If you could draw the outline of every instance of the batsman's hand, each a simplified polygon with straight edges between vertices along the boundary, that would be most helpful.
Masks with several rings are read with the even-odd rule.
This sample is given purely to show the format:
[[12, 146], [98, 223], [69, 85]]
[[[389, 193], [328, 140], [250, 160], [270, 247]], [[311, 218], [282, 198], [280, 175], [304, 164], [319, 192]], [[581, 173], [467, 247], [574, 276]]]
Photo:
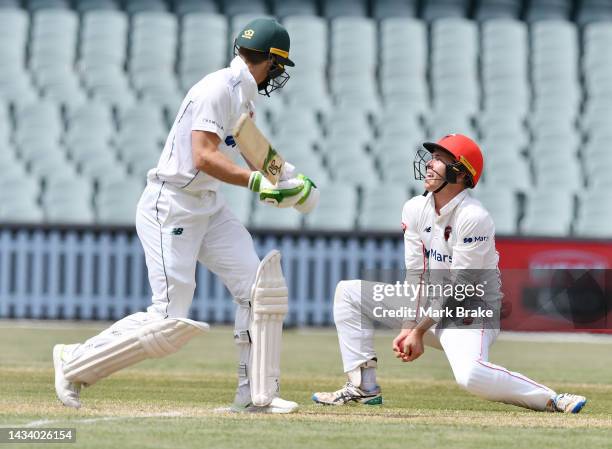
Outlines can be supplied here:
[[299, 173], [298, 178], [304, 180], [304, 188], [297, 203], [294, 206], [294, 208], [303, 214], [310, 213], [317, 205], [319, 201], [320, 196], [320, 192], [314, 182], [308, 177]]
[[286, 208], [294, 206], [300, 200], [305, 184], [304, 180], [296, 177], [286, 180], [279, 180], [278, 184], [274, 185], [265, 178], [260, 171], [255, 171], [251, 173], [248, 185], [249, 189], [259, 194], [260, 201], [279, 208]]

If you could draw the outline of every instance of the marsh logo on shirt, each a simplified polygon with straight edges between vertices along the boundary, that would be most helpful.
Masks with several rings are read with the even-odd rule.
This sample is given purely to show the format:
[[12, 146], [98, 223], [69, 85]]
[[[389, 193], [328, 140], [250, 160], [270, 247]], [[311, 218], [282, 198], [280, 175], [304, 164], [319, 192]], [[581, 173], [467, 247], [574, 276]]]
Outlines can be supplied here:
[[483, 242], [484, 242], [488, 241], [489, 237], [487, 236], [475, 236], [473, 237], [467, 237], [463, 239], [463, 243]]
[[431, 250], [427, 250], [426, 248], [425, 253], [427, 259], [431, 258], [439, 262], [447, 262], [452, 263], [452, 256], [438, 252], [437, 250], [432, 248]]

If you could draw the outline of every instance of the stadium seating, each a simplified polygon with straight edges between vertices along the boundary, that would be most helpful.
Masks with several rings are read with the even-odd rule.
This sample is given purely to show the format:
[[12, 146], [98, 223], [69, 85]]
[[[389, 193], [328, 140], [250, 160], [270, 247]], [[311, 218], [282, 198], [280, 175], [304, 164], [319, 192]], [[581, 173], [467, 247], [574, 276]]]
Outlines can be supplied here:
[[[132, 224], [134, 199], [147, 171], [156, 164], [168, 130], [186, 91], [206, 74], [226, 66], [233, 54], [232, 38], [248, 20], [263, 15], [278, 16], [291, 34], [292, 78], [280, 94], [257, 100], [257, 117], [262, 130], [299, 170], [311, 175], [323, 190], [341, 189], [347, 202], [322, 197], [321, 208], [311, 215], [264, 214], [248, 192], [225, 192], [240, 218], [252, 226], [345, 229], [395, 229], [393, 208], [377, 185], [406, 198], [422, 191], [422, 182], [413, 180], [412, 159], [421, 142], [458, 131], [476, 137], [485, 155], [486, 167], [481, 186], [472, 192], [490, 208], [500, 234], [612, 236], [595, 225], [597, 193], [612, 186], [606, 168], [612, 161], [608, 147], [612, 132], [612, 4], [601, 0], [431, 0], [426, 2], [411, 0], [3, 0], [0, 4], [0, 154], [1, 172], [23, 174], [28, 180], [23, 201], [7, 200], [0, 209], [0, 221], [69, 221]], [[72, 199], [58, 196], [55, 188], [71, 176], [78, 185], [87, 185], [75, 199], [74, 213], [63, 210]], [[121, 204], [105, 177], [132, 192]], [[114, 203], [123, 205], [114, 213], [108, 208]]]

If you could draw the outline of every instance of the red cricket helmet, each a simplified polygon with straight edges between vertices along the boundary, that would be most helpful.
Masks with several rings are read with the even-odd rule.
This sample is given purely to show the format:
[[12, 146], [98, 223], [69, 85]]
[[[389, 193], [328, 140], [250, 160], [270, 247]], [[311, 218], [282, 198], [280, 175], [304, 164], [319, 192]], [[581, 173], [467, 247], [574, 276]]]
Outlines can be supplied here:
[[482, 153], [479, 147], [473, 140], [466, 136], [461, 134], [451, 134], [440, 139], [437, 143], [429, 142], [423, 143], [423, 147], [430, 152], [437, 150], [445, 151], [453, 155], [459, 166], [464, 169], [471, 182], [470, 188], [474, 188], [477, 184], [482, 174], [484, 166], [484, 162]]

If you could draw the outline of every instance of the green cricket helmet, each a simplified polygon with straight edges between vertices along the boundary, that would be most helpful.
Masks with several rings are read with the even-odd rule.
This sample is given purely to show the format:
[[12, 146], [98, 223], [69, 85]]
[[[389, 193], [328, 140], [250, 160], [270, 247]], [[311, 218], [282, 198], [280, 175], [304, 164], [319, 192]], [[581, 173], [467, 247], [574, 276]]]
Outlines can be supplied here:
[[261, 53], [271, 59], [272, 63], [268, 76], [258, 87], [261, 94], [269, 96], [271, 92], [284, 86], [289, 79], [289, 75], [285, 70], [285, 66], [293, 67], [295, 64], [289, 59], [290, 39], [288, 32], [279, 22], [272, 18], [258, 18], [249, 22], [239, 33], [234, 42], [234, 55], [242, 48], [256, 52]]

